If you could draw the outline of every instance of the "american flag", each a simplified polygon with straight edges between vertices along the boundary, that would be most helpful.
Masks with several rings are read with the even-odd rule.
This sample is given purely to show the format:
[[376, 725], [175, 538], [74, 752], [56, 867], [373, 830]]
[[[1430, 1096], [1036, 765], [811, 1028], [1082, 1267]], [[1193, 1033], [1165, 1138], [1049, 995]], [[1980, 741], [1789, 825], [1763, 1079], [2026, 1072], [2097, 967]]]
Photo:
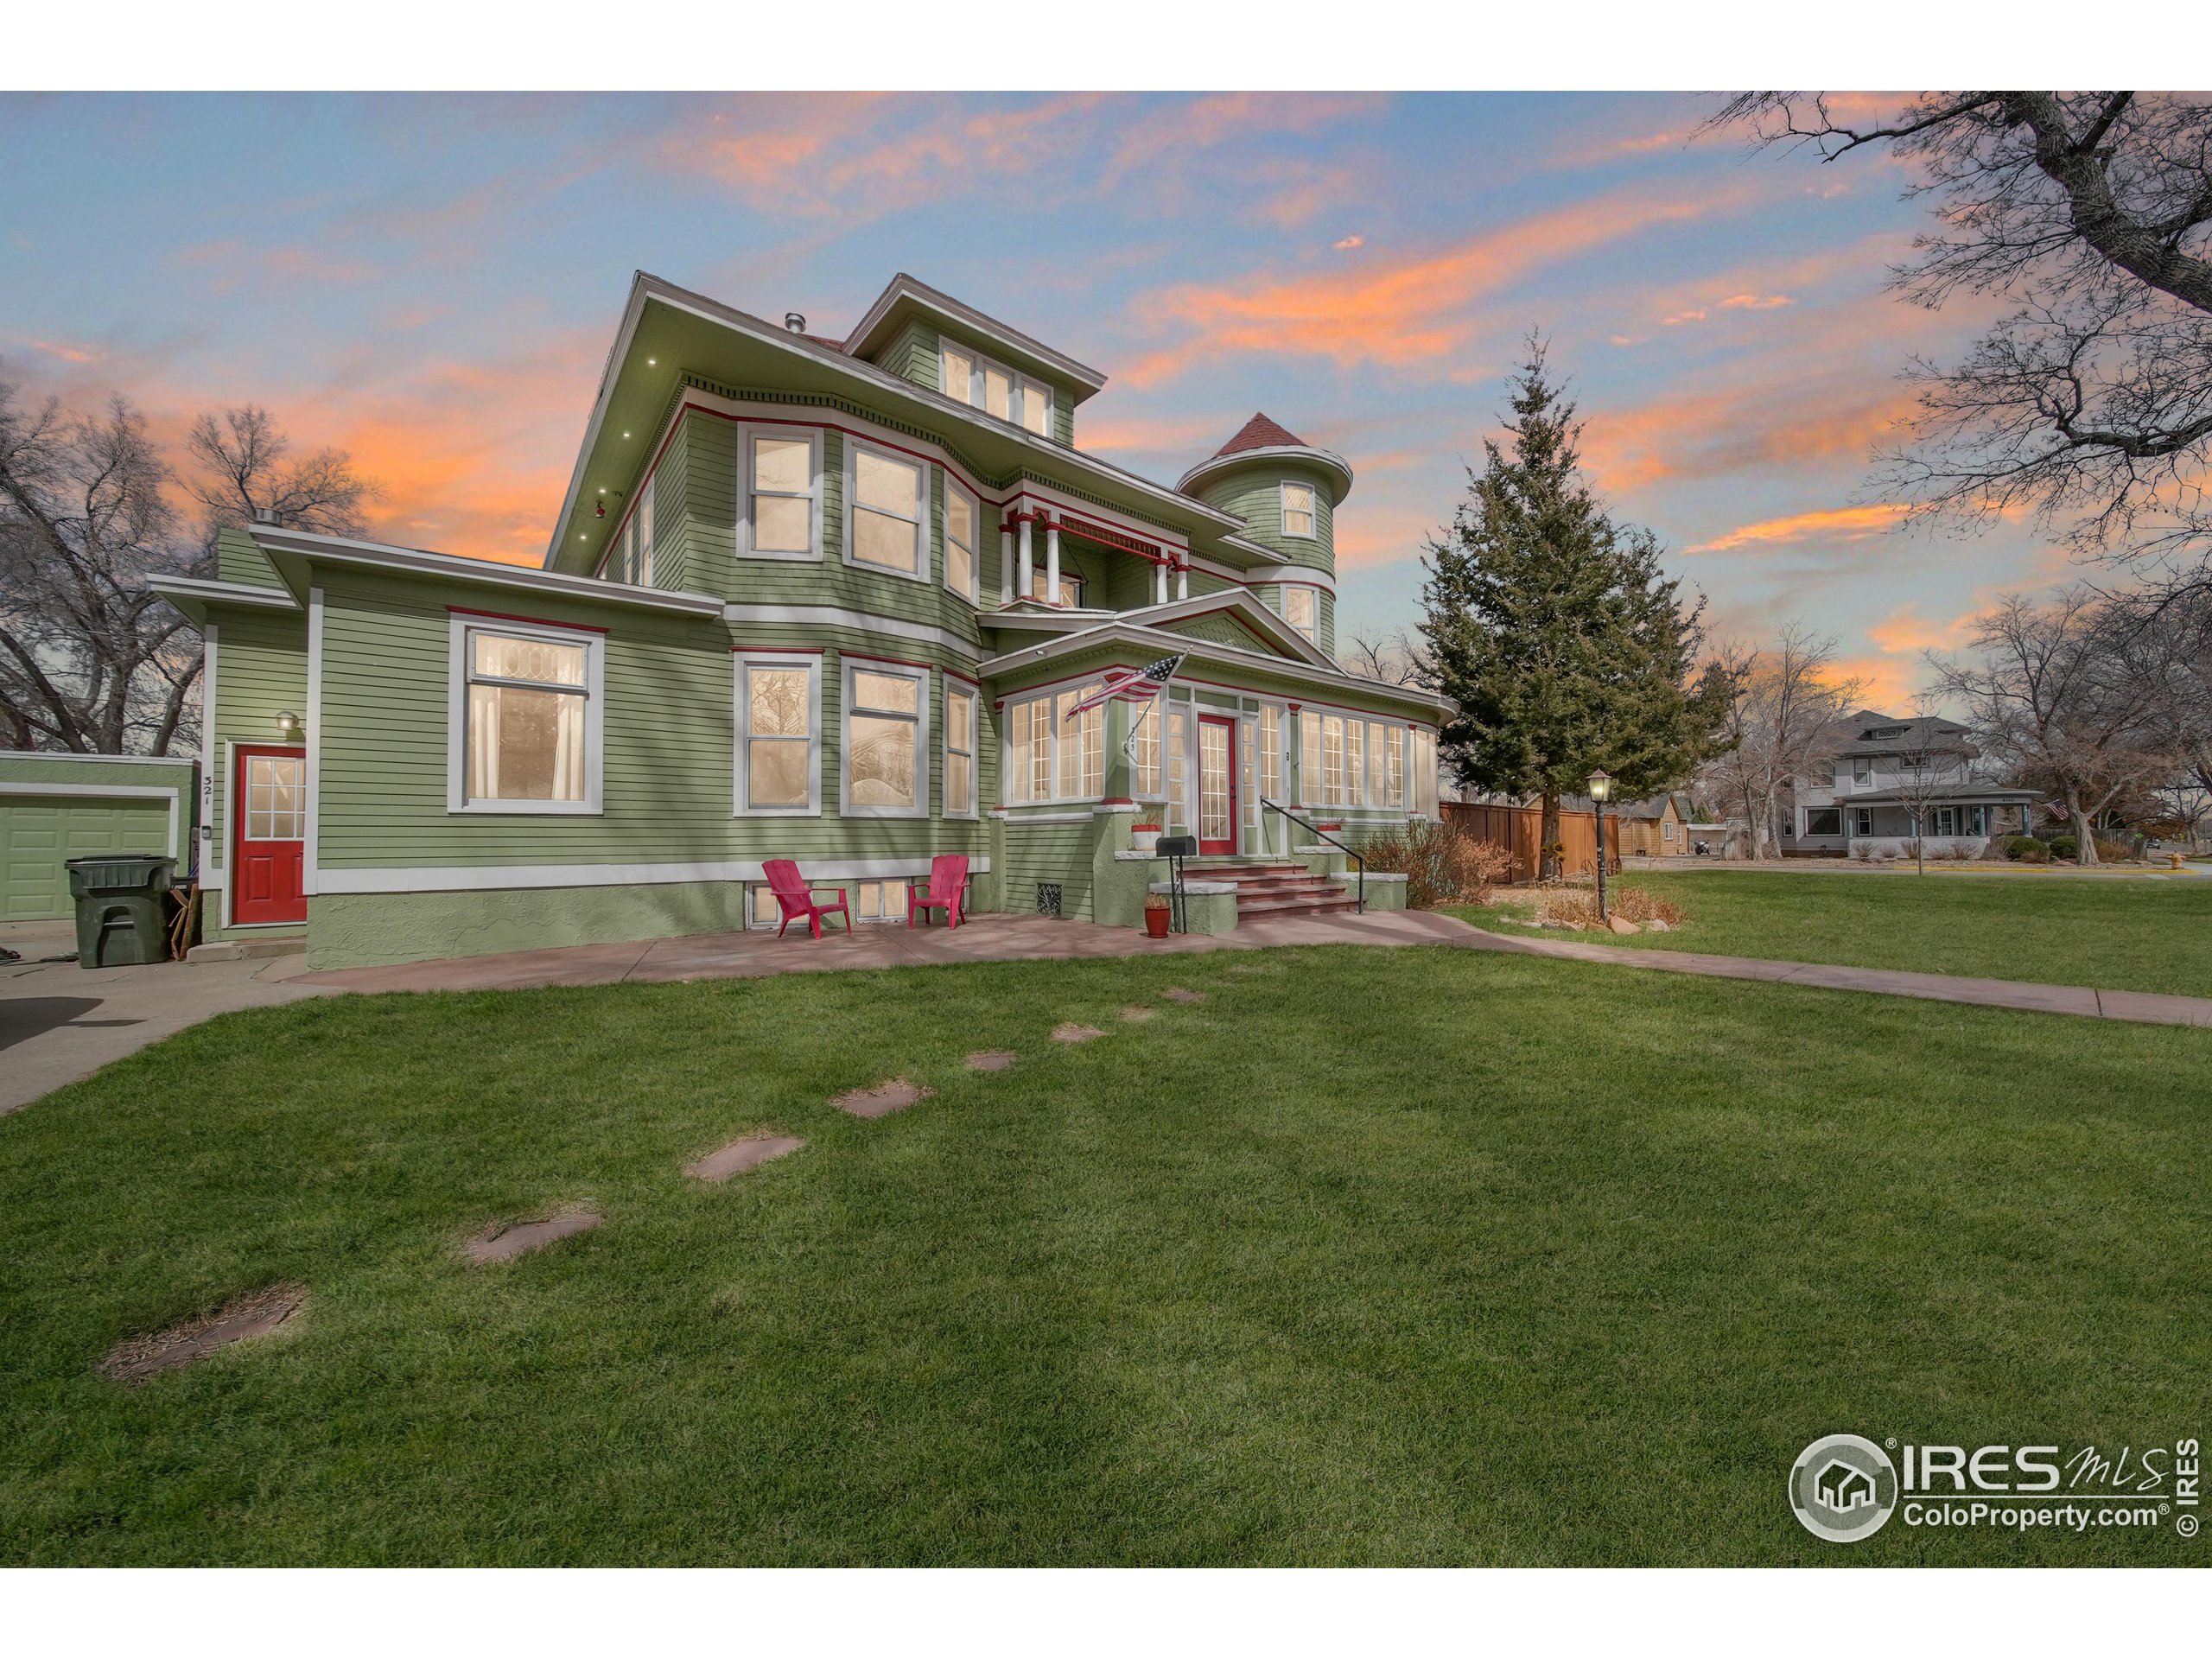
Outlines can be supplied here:
[[1180, 653], [1158, 660], [1142, 669], [1116, 671], [1099, 689], [1069, 708], [1063, 719], [1076, 717], [1122, 693], [1133, 691], [1149, 699], [1171, 680], [1185, 657]]

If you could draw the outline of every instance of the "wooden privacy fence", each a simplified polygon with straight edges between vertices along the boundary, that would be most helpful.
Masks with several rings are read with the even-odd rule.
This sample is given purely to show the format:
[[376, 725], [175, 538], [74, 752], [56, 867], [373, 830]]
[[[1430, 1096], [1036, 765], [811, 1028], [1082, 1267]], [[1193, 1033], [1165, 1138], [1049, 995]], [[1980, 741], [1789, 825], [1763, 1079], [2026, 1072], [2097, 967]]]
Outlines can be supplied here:
[[[1445, 821], [1482, 841], [1504, 848], [1513, 857], [1511, 880], [1528, 881], [1536, 878], [1540, 861], [1542, 817], [1541, 804], [1525, 807], [1447, 801], [1440, 804]], [[1594, 812], [1560, 808], [1560, 835], [1563, 848], [1561, 868], [1567, 874], [1595, 873], [1597, 833]], [[1607, 827], [1607, 868], [1610, 874], [1620, 870], [1617, 820], [1609, 815]]]

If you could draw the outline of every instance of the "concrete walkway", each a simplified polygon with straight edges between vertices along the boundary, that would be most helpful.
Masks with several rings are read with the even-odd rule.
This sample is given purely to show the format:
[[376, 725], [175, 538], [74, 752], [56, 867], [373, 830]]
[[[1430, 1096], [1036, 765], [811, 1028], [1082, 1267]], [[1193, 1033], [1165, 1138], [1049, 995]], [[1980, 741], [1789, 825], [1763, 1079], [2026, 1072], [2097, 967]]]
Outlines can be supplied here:
[[299, 955], [209, 964], [165, 964], [84, 969], [75, 963], [41, 963], [35, 959], [74, 950], [73, 931], [67, 924], [16, 924], [0, 930], [0, 943], [19, 952], [24, 960], [0, 964], [0, 1116], [168, 1035], [232, 1009], [274, 1005], [318, 994], [298, 982], [306, 958]]

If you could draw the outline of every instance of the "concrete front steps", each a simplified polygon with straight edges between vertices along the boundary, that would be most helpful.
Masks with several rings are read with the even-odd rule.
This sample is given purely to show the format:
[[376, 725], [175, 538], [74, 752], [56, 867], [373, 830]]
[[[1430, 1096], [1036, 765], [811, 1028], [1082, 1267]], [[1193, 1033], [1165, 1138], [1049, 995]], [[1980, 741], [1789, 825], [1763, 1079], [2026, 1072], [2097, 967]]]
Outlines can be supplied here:
[[1236, 886], [1237, 918], [1346, 913], [1357, 911], [1357, 902], [1332, 877], [1313, 874], [1303, 862], [1241, 859], [1233, 861], [1191, 860], [1185, 867], [1189, 879], [1231, 882]]

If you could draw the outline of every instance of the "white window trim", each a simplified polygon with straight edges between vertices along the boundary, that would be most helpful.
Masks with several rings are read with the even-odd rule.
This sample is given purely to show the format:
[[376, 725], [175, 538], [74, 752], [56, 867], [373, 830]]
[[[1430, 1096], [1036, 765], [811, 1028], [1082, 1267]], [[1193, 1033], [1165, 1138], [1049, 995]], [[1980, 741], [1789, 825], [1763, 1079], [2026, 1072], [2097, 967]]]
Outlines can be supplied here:
[[[947, 500], [943, 537], [944, 543], [944, 568], [946, 588], [973, 606], [980, 604], [980, 593], [983, 523], [981, 503], [975, 493], [957, 482], [950, 472], [940, 468]], [[950, 530], [950, 501], [956, 493], [966, 502], [970, 511], [970, 587], [964, 592], [950, 582], [950, 555], [953, 544]]]
[[[929, 669], [896, 661], [841, 652], [839, 807], [841, 817], [925, 819], [931, 816], [930, 766], [932, 675]], [[855, 704], [854, 680], [856, 671], [912, 679], [918, 683], [915, 752], [918, 785], [916, 805], [909, 807], [853, 804], [850, 796], [851, 724]]]
[[[988, 415], [982, 381], [987, 370], [995, 370], [1006, 378], [1009, 385], [1009, 415], [1005, 418], [1009, 425], [1054, 442], [1055, 389], [963, 342], [950, 342], [940, 337], [939, 364], [940, 390], [947, 396]], [[945, 357], [948, 349], [967, 359], [970, 365], [969, 385], [957, 389], [947, 383]], [[1033, 394], [1040, 397], [1046, 407], [1042, 431], [1029, 428], [1024, 419], [1027, 400]]]
[[[1319, 505], [1317, 486], [1300, 480], [1283, 480], [1279, 482], [1278, 523], [1280, 532], [1285, 539], [1319, 540]], [[1307, 490], [1309, 499], [1307, 515], [1313, 527], [1304, 532], [1293, 532], [1287, 527], [1288, 512], [1287, 493], [1292, 486]]]
[[[1033, 688], [1004, 698], [1000, 707], [1001, 798], [1012, 808], [1103, 802], [1105, 776], [1110, 769], [1110, 754], [1102, 754], [1100, 788], [1096, 793], [1060, 794], [1060, 746], [1064, 734], [1057, 709], [1059, 697], [1100, 683], [1111, 670], [1097, 673], [1056, 683], [1048, 688]], [[1011, 792], [1010, 781], [1014, 775], [1011, 739], [1013, 709], [1022, 704], [1037, 704], [1046, 711], [1048, 775], [1052, 792], [1041, 799], [1034, 796], [1017, 801]], [[1163, 724], [1161, 739], [1163, 770], [1166, 765], [1166, 729]], [[1104, 706], [1096, 711], [1103, 722]]]
[[[739, 447], [737, 548], [736, 557], [776, 562], [820, 562], [823, 557], [823, 434], [819, 428], [778, 426], [766, 423], [745, 425]], [[760, 438], [807, 442], [809, 448], [810, 480], [810, 546], [805, 552], [757, 550], [753, 545], [753, 499], [755, 474], [753, 449]]]
[[[843, 445], [843, 506], [841, 556], [845, 566], [888, 578], [928, 583], [936, 580], [931, 554], [931, 510], [930, 477], [933, 463], [925, 458], [883, 444], [849, 436]], [[859, 505], [856, 500], [856, 475], [859, 455], [868, 451], [899, 465], [917, 467], [921, 474], [917, 499], [917, 569], [911, 572], [855, 557], [854, 524]]]
[[[820, 817], [823, 741], [821, 690], [822, 659], [819, 652], [755, 651], [733, 652], [733, 701], [734, 732], [733, 816], [737, 817]], [[788, 668], [805, 667], [810, 734], [808, 744], [808, 798], [804, 805], [753, 807], [748, 804], [750, 746], [748, 667]]]
[[977, 819], [980, 815], [980, 761], [982, 691], [979, 685], [949, 671], [939, 674], [945, 706], [941, 734], [941, 777], [949, 782], [951, 774], [950, 764], [953, 724], [950, 712], [950, 701], [956, 693], [964, 694], [969, 700], [969, 750], [970, 799], [964, 809], [955, 806], [948, 792], [944, 793], [942, 816], [948, 819]]
[[[605, 635], [596, 631], [454, 613], [449, 615], [449, 669], [448, 715], [448, 811], [452, 816], [598, 816], [603, 813], [604, 702]], [[472, 801], [467, 796], [468, 634], [476, 631], [586, 647], [585, 798], [580, 802], [522, 800]]]
[[[1281, 613], [1285, 623], [1295, 632], [1318, 646], [1322, 619], [1321, 596], [1323, 590], [1316, 585], [1301, 582], [1284, 582], [1279, 585], [1281, 596]], [[1293, 591], [1303, 591], [1313, 595], [1313, 625], [1310, 632], [1298, 625], [1290, 616], [1291, 603], [1289, 596]]]

